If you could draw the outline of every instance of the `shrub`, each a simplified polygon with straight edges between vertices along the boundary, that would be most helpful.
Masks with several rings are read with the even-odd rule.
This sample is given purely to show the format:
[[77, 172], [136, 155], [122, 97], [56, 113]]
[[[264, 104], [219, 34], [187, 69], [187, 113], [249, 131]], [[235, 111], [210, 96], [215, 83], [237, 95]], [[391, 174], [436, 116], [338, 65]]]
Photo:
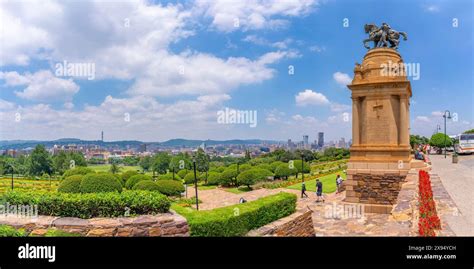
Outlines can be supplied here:
[[122, 185], [125, 186], [125, 184], [129, 178], [133, 176], [138, 174], [138, 172], [133, 170], [128, 170], [130, 171], [123, 172], [121, 175]]
[[74, 175], [68, 177], [60, 183], [57, 190], [58, 192], [71, 193], [80, 193], [81, 191], [81, 182], [84, 176], [82, 175]]
[[133, 186], [133, 190], [142, 190], [155, 191], [159, 191], [159, 188], [156, 182], [149, 180], [142, 180]]
[[237, 183], [236, 182], [236, 178], [238, 175], [237, 169], [232, 167], [229, 167], [223, 171], [221, 175], [220, 181], [219, 183], [224, 186], [226, 186]]
[[127, 190], [120, 193], [115, 192], [78, 194], [72, 193], [58, 193], [46, 192], [40, 193], [32, 191], [27, 192], [11, 191], [5, 193], [2, 198], [7, 202], [11, 204], [24, 205], [37, 205], [38, 210], [38, 214], [43, 215], [69, 217], [87, 218], [98, 217], [116, 217], [123, 216], [127, 212], [131, 215], [164, 213], [168, 211], [170, 206], [170, 200], [165, 196], [157, 192], [143, 191], [135, 191]]
[[[194, 176], [194, 172], [189, 172], [184, 178], [184, 183], [189, 184], [193, 184], [195, 181]], [[196, 173], [196, 175], [198, 182], [201, 180], [201, 177], [199, 173]]]
[[221, 173], [217, 172], [209, 172], [208, 177], [207, 185], [218, 185], [220, 182]]
[[23, 229], [18, 230], [11, 226], [5, 225], [0, 225], [0, 237], [22, 237], [27, 235]]
[[[172, 173], [166, 173], [168, 174], [159, 175], [157, 179], [158, 180], [173, 180], [173, 175]], [[175, 178], [174, 180], [180, 180], [180, 177], [176, 174], [175, 173]]]
[[[262, 226], [281, 218], [289, 215], [295, 212], [297, 196], [294, 194], [282, 192], [275, 195], [265, 197], [251, 202], [224, 207], [218, 208], [212, 210], [196, 211], [190, 211], [185, 208], [177, 206], [173, 207], [178, 213], [186, 217], [190, 228], [191, 236], [215, 236], [219, 237], [226, 236], [244, 236], [251, 230]], [[238, 214], [235, 213], [237, 209]]]
[[187, 174], [189, 171], [184, 169], [183, 170], [179, 170], [177, 173], [177, 176], [178, 174], [180, 178], [184, 179], [184, 178]]
[[152, 180], [151, 176], [143, 174], [140, 174], [132, 176], [126, 181], [125, 186], [125, 188], [130, 189], [132, 189], [134, 185], [143, 180]]
[[155, 182], [158, 187], [158, 191], [163, 194], [167, 196], [180, 196], [181, 193], [185, 191], [183, 184], [181, 182], [174, 180], [162, 180]]
[[122, 186], [116, 176], [108, 173], [99, 173], [97, 174], [89, 174], [85, 175], [80, 184], [80, 189], [82, 193], [88, 193], [109, 192], [116, 192], [114, 191], [121, 192], [122, 190]]
[[64, 178], [66, 178], [73, 175], [85, 175], [91, 173], [95, 173], [95, 171], [87, 167], [76, 167], [76, 168], [65, 171], [65, 172], [63, 175]]

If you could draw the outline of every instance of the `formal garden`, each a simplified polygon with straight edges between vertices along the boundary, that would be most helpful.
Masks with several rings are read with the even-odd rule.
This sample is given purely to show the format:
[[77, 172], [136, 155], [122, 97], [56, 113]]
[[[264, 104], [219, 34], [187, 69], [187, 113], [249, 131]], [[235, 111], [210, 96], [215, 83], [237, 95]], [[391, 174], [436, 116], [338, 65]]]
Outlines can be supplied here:
[[[29, 157], [0, 159], [0, 168], [3, 175], [0, 179], [0, 204], [19, 205], [36, 205], [40, 216], [71, 217], [84, 219], [101, 218], [134, 217], [144, 215], [164, 214], [171, 210], [186, 218], [190, 229], [190, 236], [243, 236], [249, 231], [294, 213], [297, 199], [295, 194], [283, 192], [260, 198], [255, 201], [207, 210], [196, 210], [196, 200], [193, 192], [186, 191], [196, 186], [199, 192], [216, 188], [235, 194], [261, 189], [274, 189], [278, 188], [301, 189], [301, 182], [304, 176], [309, 191], [314, 191], [316, 177], [326, 184], [325, 193], [335, 192], [335, 176], [338, 172], [344, 177], [348, 154], [344, 150], [330, 149], [322, 153], [313, 153], [309, 151], [291, 152], [280, 150], [255, 158], [234, 158], [210, 157], [199, 149], [194, 156], [183, 154], [172, 156], [164, 152], [142, 158], [130, 165], [112, 161], [108, 164], [89, 164], [76, 153], [65, 153], [60, 156], [51, 156], [42, 146], [38, 146]], [[28, 236], [27, 232], [3, 225], [0, 228], [0, 235], [9, 236]], [[53, 229], [43, 236], [73, 236], [78, 235]]]

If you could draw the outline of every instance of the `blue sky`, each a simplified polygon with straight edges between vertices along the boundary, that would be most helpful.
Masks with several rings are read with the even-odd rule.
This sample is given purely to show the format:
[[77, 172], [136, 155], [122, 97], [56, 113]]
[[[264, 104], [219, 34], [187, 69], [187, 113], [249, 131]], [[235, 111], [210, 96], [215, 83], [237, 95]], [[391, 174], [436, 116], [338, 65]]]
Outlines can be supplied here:
[[[2, 24], [0, 58], [0, 139], [54, 139], [66, 137], [98, 140], [103, 129], [106, 140], [136, 139], [146, 141], [160, 141], [173, 138], [210, 139], [254, 138], [284, 140], [288, 139], [299, 140], [307, 133], [313, 142], [318, 131], [325, 131], [327, 140], [351, 137], [350, 93], [345, 85], [350, 83], [355, 62], [361, 62], [366, 50], [362, 45], [364, 24], [388, 22], [393, 29], [407, 32], [409, 41], [401, 41], [399, 50], [405, 62], [420, 64], [420, 80], [412, 80], [411, 133], [429, 136], [442, 121], [441, 112], [447, 109], [457, 114], [457, 121], [448, 121], [448, 133], [454, 134], [473, 128], [473, 18], [471, 1], [321, 1], [314, 0], [276, 1], [136, 1], [87, 1], [1, 1], [0, 10]], [[227, 107], [240, 110], [257, 111], [257, 127], [253, 128], [246, 124], [218, 124], [215, 114]], [[64, 61], [76, 64], [93, 64], [95, 68], [93, 81], [79, 76], [57, 76], [56, 64]], [[294, 74], [289, 74], [289, 68], [294, 68]], [[348, 19], [348, 28], [342, 24]]]

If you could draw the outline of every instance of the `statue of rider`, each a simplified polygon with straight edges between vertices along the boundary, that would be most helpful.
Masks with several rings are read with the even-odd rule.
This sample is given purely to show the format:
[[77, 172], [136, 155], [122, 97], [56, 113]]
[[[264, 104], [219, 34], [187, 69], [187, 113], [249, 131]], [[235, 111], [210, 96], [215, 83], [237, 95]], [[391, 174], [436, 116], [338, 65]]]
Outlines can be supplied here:
[[391, 28], [387, 23], [383, 22], [380, 28], [381, 32], [381, 38], [379, 42], [379, 44], [383, 43], [383, 47], [387, 47], [388, 45], [387, 41]]

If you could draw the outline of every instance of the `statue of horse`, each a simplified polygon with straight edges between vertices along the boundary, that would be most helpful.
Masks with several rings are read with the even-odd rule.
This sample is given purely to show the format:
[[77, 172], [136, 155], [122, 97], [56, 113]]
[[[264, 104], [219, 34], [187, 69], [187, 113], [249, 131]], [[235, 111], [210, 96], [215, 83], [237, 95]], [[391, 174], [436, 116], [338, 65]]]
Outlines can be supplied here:
[[[364, 29], [366, 34], [369, 34], [369, 38], [363, 41], [365, 48], [370, 49], [367, 43], [371, 41], [374, 42], [374, 48], [381, 47], [387, 47], [387, 42], [390, 44], [390, 48], [396, 49], [398, 48], [400, 36], [403, 36], [404, 40], [407, 41], [407, 34], [404, 32], [399, 32], [395, 30], [388, 28], [389, 30], [384, 34], [384, 30], [378, 27], [374, 24], [365, 24]], [[384, 35], [385, 39], [381, 40]]]

